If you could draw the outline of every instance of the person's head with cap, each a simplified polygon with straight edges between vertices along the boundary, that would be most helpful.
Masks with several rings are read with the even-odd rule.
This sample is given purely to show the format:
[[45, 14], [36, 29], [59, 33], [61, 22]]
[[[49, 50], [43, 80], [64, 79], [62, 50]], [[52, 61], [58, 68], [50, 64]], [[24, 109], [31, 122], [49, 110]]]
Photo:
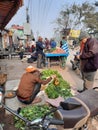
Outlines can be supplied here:
[[41, 43], [43, 39], [40, 35], [38, 38], [38, 41], [41, 41]]
[[80, 34], [79, 39], [80, 41], [85, 40], [86, 42], [89, 37], [90, 37], [88, 33], [84, 31], [83, 33], [83, 30]]
[[37, 68], [34, 67], [30, 65], [30, 67], [29, 65], [26, 69], [26, 72], [30, 72], [30, 73], [38, 70], [37, 69]]

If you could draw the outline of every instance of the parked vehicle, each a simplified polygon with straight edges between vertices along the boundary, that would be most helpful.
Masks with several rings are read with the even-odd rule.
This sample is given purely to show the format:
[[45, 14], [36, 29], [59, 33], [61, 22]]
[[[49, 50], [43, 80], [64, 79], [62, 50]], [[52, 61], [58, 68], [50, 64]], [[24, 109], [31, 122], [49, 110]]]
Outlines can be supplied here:
[[[57, 128], [48, 127], [51, 125], [58, 125], [65, 129], [64, 130], [68, 129], [79, 130], [92, 130], [90, 129], [89, 128], [89, 120], [93, 119], [94, 117], [98, 122], [98, 87], [95, 88], [90, 90], [87, 90], [82, 93], [80, 93], [73, 97], [67, 99], [63, 102], [60, 102], [60, 106], [56, 108], [51, 109], [50, 112], [46, 113], [43, 117], [32, 121], [30, 121], [26, 119], [20, 115], [19, 114], [20, 110], [19, 108], [16, 112], [14, 111], [10, 108], [5, 105], [2, 101], [3, 96], [2, 89], [0, 89], [0, 103], [2, 106], [4, 108], [14, 115], [16, 116], [25, 122], [26, 128], [26, 130], [57, 130]], [[54, 113], [54, 118], [53, 118], [49, 116], [52, 113]]]

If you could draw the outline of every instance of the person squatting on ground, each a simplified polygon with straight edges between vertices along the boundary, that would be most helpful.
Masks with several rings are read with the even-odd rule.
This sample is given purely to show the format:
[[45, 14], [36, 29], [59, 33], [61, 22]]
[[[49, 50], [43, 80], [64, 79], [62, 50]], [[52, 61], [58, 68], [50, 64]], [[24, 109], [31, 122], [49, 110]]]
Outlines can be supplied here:
[[98, 67], [98, 42], [95, 38], [91, 38], [88, 33], [84, 32], [81, 32], [80, 35], [79, 40], [81, 41], [80, 50], [80, 57], [79, 55], [80, 61], [80, 67], [82, 75], [82, 77], [84, 81], [83, 87], [83, 91], [87, 89], [89, 89], [93, 88], [94, 78], [96, 74]]
[[43, 40], [43, 38], [39, 36], [38, 39], [38, 41], [36, 43], [36, 48], [37, 58], [38, 56], [37, 61], [37, 66], [38, 68], [42, 68], [41, 65], [43, 64], [45, 67], [45, 55], [43, 50], [45, 49], [45, 46], [42, 40]]
[[53, 77], [54, 79], [55, 75], [53, 75], [49, 78], [45, 79], [47, 80], [42, 80], [41, 78], [41, 74], [39, 70], [36, 68], [32, 66], [28, 66], [26, 69], [26, 73], [23, 74], [20, 81], [16, 94], [19, 101], [25, 104], [27, 104], [36, 103], [42, 101], [40, 100], [42, 99], [37, 97], [36, 99], [36, 95], [40, 92], [41, 84], [45, 85], [51, 81]]

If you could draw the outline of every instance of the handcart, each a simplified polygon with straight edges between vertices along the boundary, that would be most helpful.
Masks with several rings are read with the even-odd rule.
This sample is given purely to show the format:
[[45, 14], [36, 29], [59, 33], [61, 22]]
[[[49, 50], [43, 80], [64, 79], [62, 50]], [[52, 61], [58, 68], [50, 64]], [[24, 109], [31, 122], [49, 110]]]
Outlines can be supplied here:
[[63, 69], [65, 69], [66, 64], [66, 60], [68, 56], [68, 54], [66, 53], [45, 53], [46, 61], [47, 68], [48, 67], [50, 67], [54, 64], [58, 65]]

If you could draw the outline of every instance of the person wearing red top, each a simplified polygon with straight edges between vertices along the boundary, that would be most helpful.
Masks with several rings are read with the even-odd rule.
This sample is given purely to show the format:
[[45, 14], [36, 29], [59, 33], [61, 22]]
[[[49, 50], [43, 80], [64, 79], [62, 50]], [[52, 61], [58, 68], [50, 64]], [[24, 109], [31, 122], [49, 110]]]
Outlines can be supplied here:
[[80, 57], [79, 55], [80, 61], [80, 67], [82, 75], [83, 81], [84, 81], [83, 86], [83, 90], [81, 92], [87, 89], [91, 89], [93, 88], [94, 78], [96, 74], [98, 67], [98, 40], [95, 38], [91, 38], [89, 34], [86, 32], [81, 32], [79, 38], [81, 42], [80, 47]]

